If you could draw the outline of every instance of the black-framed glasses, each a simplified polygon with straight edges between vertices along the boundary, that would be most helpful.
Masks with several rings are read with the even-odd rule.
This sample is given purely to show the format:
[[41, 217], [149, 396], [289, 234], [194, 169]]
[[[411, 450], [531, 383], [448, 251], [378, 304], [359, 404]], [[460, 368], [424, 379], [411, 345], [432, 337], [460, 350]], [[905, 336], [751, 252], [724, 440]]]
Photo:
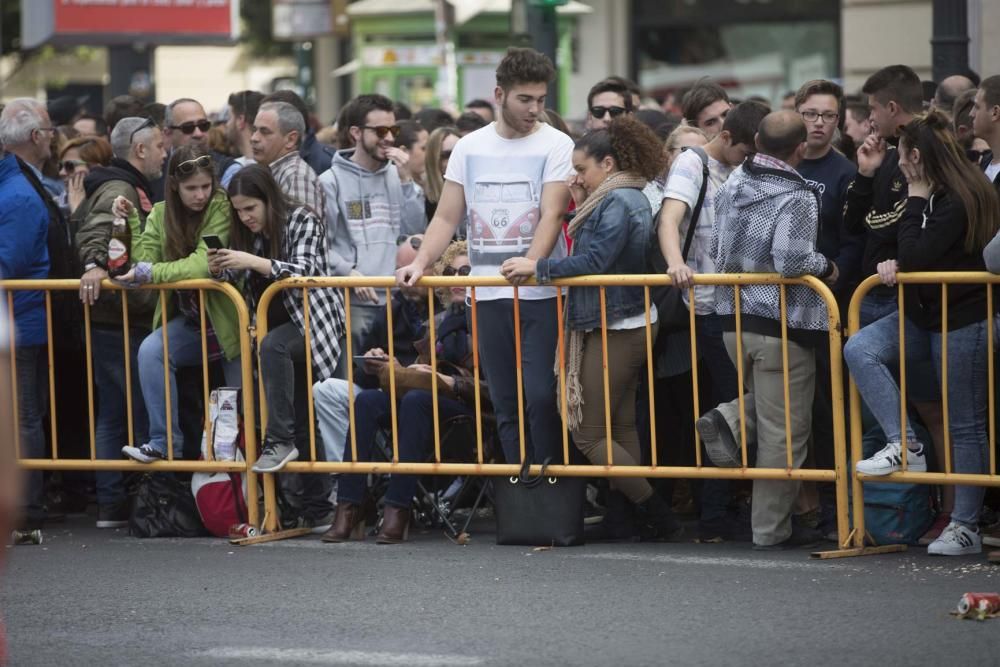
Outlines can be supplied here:
[[86, 161], [78, 160], [63, 160], [58, 166], [64, 171], [68, 174], [72, 174], [77, 167], [82, 167], [87, 165]]
[[417, 236], [413, 236], [402, 234], [397, 237], [396, 241], [396, 245], [399, 246], [408, 241], [411, 247], [415, 250], [419, 250], [422, 244], [422, 238]]
[[457, 269], [449, 265], [443, 268], [442, 273], [443, 276], [466, 276], [470, 275], [472, 266], [467, 264], [459, 267]]
[[592, 106], [589, 111], [593, 117], [598, 120], [603, 119], [606, 114], [609, 114], [612, 119], [619, 117], [627, 112], [626, 108], [618, 106]]
[[168, 127], [173, 130], [179, 130], [186, 135], [191, 135], [197, 129], [204, 133], [208, 132], [211, 127], [211, 122], [207, 119], [203, 119], [196, 121], [188, 121], [178, 125], [172, 125]]
[[839, 114], [835, 112], [825, 112], [821, 113], [810, 110], [799, 112], [804, 121], [809, 122], [814, 122], [822, 117], [823, 124], [831, 124], [836, 122], [839, 117]]
[[450, 159], [450, 158], [452, 154], [452, 150], [442, 150], [440, 154], [441, 159]]
[[364, 125], [362, 129], [374, 131], [379, 139], [384, 139], [386, 135], [391, 133], [394, 139], [398, 137], [401, 132], [401, 128], [397, 125], [387, 126], [370, 126]]
[[129, 144], [131, 145], [133, 141], [136, 134], [148, 128], [152, 127], [156, 127], [155, 121], [148, 117], [145, 121], [131, 132], [129, 140]]
[[212, 164], [212, 160], [210, 156], [206, 155], [181, 162], [175, 168], [173, 173], [186, 177], [192, 175], [198, 168], [205, 169], [210, 168]]

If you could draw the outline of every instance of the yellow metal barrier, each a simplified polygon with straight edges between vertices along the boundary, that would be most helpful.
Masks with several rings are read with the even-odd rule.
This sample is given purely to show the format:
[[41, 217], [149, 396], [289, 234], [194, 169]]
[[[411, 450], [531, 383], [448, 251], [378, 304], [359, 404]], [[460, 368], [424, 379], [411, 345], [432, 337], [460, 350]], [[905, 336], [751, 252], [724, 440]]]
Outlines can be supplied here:
[[[211, 429], [208, 395], [209, 391], [204, 290], [212, 290], [226, 295], [235, 307], [239, 322], [242, 363], [243, 409], [246, 461], [215, 461], [210, 445], [204, 461], [182, 460], [175, 458], [171, 424], [168, 341], [165, 316], [162, 331], [164, 350], [164, 380], [166, 392], [168, 459], [147, 464], [122, 459], [106, 460], [98, 459], [96, 453], [94, 386], [90, 305], [84, 304], [84, 334], [87, 374], [88, 431], [90, 450], [90, 459], [68, 459], [60, 457], [57, 430], [58, 408], [55, 398], [55, 364], [53, 352], [52, 308], [51, 291], [79, 291], [80, 280], [0, 280], [0, 290], [6, 291], [10, 344], [11, 378], [15, 426], [15, 449], [20, 467], [35, 470], [89, 470], [219, 472], [239, 472], [247, 475], [248, 519], [251, 524], [259, 526], [259, 515], [257, 477], [250, 469], [256, 459], [255, 406], [253, 399], [249, 313], [242, 295], [232, 286], [211, 280], [190, 280], [167, 284], [147, 285], [140, 289], [159, 291], [161, 310], [166, 313], [167, 292], [180, 289], [198, 290], [202, 337], [203, 378], [206, 428]], [[17, 343], [14, 322], [13, 294], [17, 291], [44, 291], [48, 334], [48, 375], [51, 429], [51, 458], [21, 459], [20, 434], [18, 427], [16, 355], [14, 351]], [[122, 310], [127, 420], [130, 437], [133, 431], [132, 387], [128, 299], [122, 298]], [[100, 290], [119, 291], [126, 290], [111, 281], [103, 281]], [[57, 332], [61, 335], [78, 335], [78, 332]]]
[[[741, 388], [740, 397], [742, 467], [736, 468], [703, 467], [698, 436], [695, 432], [696, 466], [662, 466], [656, 459], [657, 426], [654, 407], [653, 344], [650, 317], [650, 287], [671, 284], [666, 275], [617, 275], [580, 277], [553, 281], [553, 285], [569, 287], [599, 287], [603, 307], [606, 286], [643, 286], [646, 305], [646, 338], [650, 415], [651, 465], [613, 465], [609, 444], [608, 465], [570, 465], [566, 409], [565, 382], [561, 382], [560, 410], [563, 418], [563, 463], [546, 469], [554, 476], [796, 480], [834, 483], [836, 487], [837, 521], [840, 549], [849, 547], [848, 488], [842, 366], [841, 322], [835, 298], [826, 285], [814, 277], [790, 279], [770, 274], [695, 275], [694, 284], [737, 286], [755, 284], [780, 285], [782, 342], [785, 379], [785, 418], [787, 465], [783, 468], [753, 468], [748, 466], [745, 407], [742, 397], [744, 371], [741, 354], [736, 364]], [[835, 464], [833, 470], [792, 468], [791, 425], [788, 409], [788, 337], [785, 292], [788, 285], [805, 285], [823, 297], [829, 316], [829, 352], [831, 359], [831, 386]], [[504, 279], [477, 277], [424, 277], [418, 285], [426, 288], [464, 286], [471, 288], [473, 371], [477, 385], [476, 410], [477, 440], [475, 462], [451, 463], [441, 461], [437, 383], [431, 382], [434, 431], [434, 461], [425, 463], [399, 462], [395, 373], [389, 373], [388, 391], [391, 397], [392, 453], [391, 462], [357, 462], [352, 364], [348, 364], [348, 404], [351, 462], [325, 462], [316, 460], [313, 396], [309, 391], [310, 460], [287, 463], [284, 472], [441, 474], [450, 475], [514, 475], [521, 469], [518, 463], [493, 464], [484, 462], [482, 413], [478, 387], [480, 376], [475, 291], [477, 287], [510, 287]], [[350, 288], [369, 287], [386, 291], [387, 331], [393, 331], [390, 291], [395, 286], [392, 278], [354, 277], [290, 278], [270, 285], [261, 297], [257, 311], [256, 334], [259, 343], [268, 332], [267, 317], [270, 301], [286, 289], [302, 290], [304, 296], [313, 288], [341, 288], [347, 314], [346, 331], [350, 332]], [[518, 291], [514, 289], [514, 314], [519, 414], [525, 415], [521, 368]], [[270, 475], [265, 475], [266, 531], [277, 528], [277, 509]], [[562, 314], [563, 296], [557, 299], [559, 330], [559, 376], [564, 380], [566, 372]], [[698, 401], [697, 345], [693, 334], [691, 344], [695, 421], [701, 416]], [[605, 415], [610, 416], [607, 362], [607, 333], [603, 337]], [[741, 345], [742, 318], [739, 313], [739, 289], [735, 289], [737, 345]], [[522, 461], [525, 449], [525, 420], [519, 419], [519, 442]], [[434, 312], [434, 289], [427, 289], [429, 312]], [[261, 386], [260, 408], [265, 422], [267, 410]], [[430, 345], [432, 367], [437, 370], [435, 346]], [[345, 354], [354, 357], [348, 332]], [[388, 354], [393, 361], [395, 357], [390, 334]], [[310, 334], [307, 328], [305, 350], [310, 351]], [[690, 328], [694, 332], [695, 314], [690, 311]], [[434, 339], [433, 317], [428, 334]], [[541, 467], [534, 465], [531, 472], [537, 474]], [[608, 417], [607, 428], [609, 442], [611, 425]]]
[[[854, 526], [851, 535], [852, 546], [861, 549], [865, 542], [863, 482], [869, 481], [940, 485], [1000, 486], [1000, 478], [996, 467], [994, 359], [993, 285], [1000, 282], [1000, 276], [985, 272], [915, 272], [897, 274], [897, 297], [899, 305], [899, 340], [900, 344], [899, 363], [900, 408], [902, 429], [902, 471], [885, 476], [873, 476], [855, 472], [851, 474]], [[956, 473], [952, 471], [951, 440], [948, 425], [948, 402], [947, 389], [949, 380], [947, 368], [948, 331], [947, 326], [948, 298], [947, 286], [953, 284], [984, 284], [987, 292], [984, 316], [987, 323], [988, 446], [989, 464], [988, 471], [982, 474]], [[942, 357], [941, 380], [945, 445], [944, 472], [911, 472], [907, 470], [906, 445], [907, 401], [904, 323], [905, 323], [904, 286], [915, 284], [940, 284], [942, 289]], [[863, 458], [862, 439], [861, 397], [852, 377], [850, 386], [851, 442], [851, 460], [855, 463]], [[860, 329], [860, 311], [862, 301], [872, 289], [883, 284], [878, 276], [871, 276], [860, 284], [852, 298], [849, 309], [849, 335], [855, 335]], [[880, 550], [903, 550], [906, 546], [888, 545]]]

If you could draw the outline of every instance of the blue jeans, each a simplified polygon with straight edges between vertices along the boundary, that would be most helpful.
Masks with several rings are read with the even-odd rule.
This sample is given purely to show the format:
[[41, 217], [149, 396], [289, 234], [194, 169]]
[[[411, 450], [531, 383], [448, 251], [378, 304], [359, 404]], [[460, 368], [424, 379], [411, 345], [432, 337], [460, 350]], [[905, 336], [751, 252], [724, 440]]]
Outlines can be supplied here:
[[[124, 336], [121, 330], [94, 326], [91, 333], [94, 377], [98, 402], [95, 432], [95, 446], [98, 459], [120, 459], [123, 444], [138, 446], [144, 443], [148, 436], [148, 418], [142, 396], [138, 371], [138, 353], [140, 345], [148, 331], [135, 329], [129, 331], [133, 428], [133, 433], [128, 433], [127, 391], [124, 361]], [[125, 500], [126, 494], [122, 481], [122, 473], [118, 471], [104, 471], [95, 473], [98, 504], [104, 505]]]
[[[717, 315], [696, 316], [696, 344], [703, 361], [704, 367], [709, 376], [713, 400], [712, 407], [734, 400], [738, 394], [738, 375], [724, 344], [721, 320]], [[719, 479], [704, 479], [701, 486], [700, 503], [700, 520], [705, 521], [719, 520], [726, 517], [730, 498], [730, 481]], [[702, 444], [702, 462], [705, 467], [715, 467]]]
[[[161, 329], [157, 328], [144, 339], [140, 346], [138, 360], [141, 387], [149, 419], [150, 445], [166, 456], [167, 452], [166, 396], [163, 373], [164, 369], [163, 342]], [[177, 316], [167, 323], [169, 351], [169, 371], [171, 399], [171, 428], [174, 453], [179, 457], [182, 451], [183, 437], [178, 416], [178, 400], [176, 382], [176, 371], [177, 367], [199, 366], [203, 363], [200, 328], [186, 321], [185, 316]], [[240, 358], [223, 361], [223, 368], [227, 386], [240, 388], [242, 379]]]
[[[953, 470], [959, 473], [986, 473], [987, 439], [987, 354], [986, 325], [984, 321], [948, 332], [948, 418], [953, 450]], [[890, 442], [901, 440], [902, 430], [900, 419], [900, 390], [890, 367], [899, 362], [898, 313], [891, 314], [866, 327], [849, 339], [844, 349], [844, 356], [861, 394]], [[907, 319], [905, 326], [907, 357], [932, 358], [940, 381], [942, 336], [939, 332], [922, 330]], [[976, 527], [984, 495], [984, 488], [961, 485], [956, 487], [952, 520], [972, 528]], [[916, 442], [916, 437], [911, 425], [906, 423], [907, 442]]]
[[[33, 459], [46, 458], [46, 441], [44, 429], [44, 421], [48, 406], [48, 366], [47, 347], [43, 345], [16, 346], [15, 358], [16, 362], [18, 410], [20, 445], [20, 457]], [[25, 473], [26, 495], [23, 513], [26, 528], [40, 528], [45, 516], [43, 494], [43, 471], [33, 470]]]
[[[935, 371], [928, 355], [920, 355], [910, 352], [908, 347], [906, 365], [907, 381], [907, 397], [909, 401], [920, 403], [939, 402], [941, 397], [940, 387]], [[868, 294], [863, 298], [860, 310], [860, 326], [863, 328], [894, 313], [898, 313], [898, 302], [896, 293], [888, 294], [877, 292]], [[898, 339], [898, 331], [893, 335]], [[896, 321], [898, 327], [898, 317]]]
[[[554, 299], [520, 300], [522, 375], [526, 412], [525, 447], [526, 458], [539, 464], [546, 459], [561, 460], [562, 430], [554, 369], [558, 340], [556, 303]], [[521, 420], [518, 409], [513, 304], [512, 298], [476, 302], [480, 360], [496, 415], [498, 434], [507, 463], [521, 462], [519, 428]]]
[[[397, 420], [401, 426], [398, 435], [399, 462], [423, 462], [433, 448], [433, 406], [431, 392], [422, 390], [410, 390], [400, 399]], [[364, 390], [356, 396], [355, 413], [357, 453], [359, 461], [371, 461], [376, 432], [381, 425], [388, 425], [391, 415], [389, 394], [377, 389]], [[416, 491], [417, 475], [392, 474], [385, 496], [386, 503], [402, 509], [409, 509]], [[364, 497], [367, 474], [342, 475], [338, 483], [338, 502], [346, 502], [360, 505]], [[441, 422], [457, 416], [474, 414], [472, 410], [464, 404], [438, 394], [439, 418]], [[349, 435], [344, 454], [344, 461], [353, 460]]]

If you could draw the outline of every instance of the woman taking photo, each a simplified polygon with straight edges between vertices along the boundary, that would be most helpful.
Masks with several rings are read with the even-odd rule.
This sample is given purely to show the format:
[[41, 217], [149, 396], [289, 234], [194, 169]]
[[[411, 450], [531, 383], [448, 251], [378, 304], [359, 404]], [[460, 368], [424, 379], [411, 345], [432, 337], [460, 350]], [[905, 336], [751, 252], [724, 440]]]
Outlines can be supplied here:
[[[590, 132], [576, 142], [573, 157], [574, 174], [569, 183], [577, 209], [567, 231], [574, 241], [571, 256], [561, 259], [531, 259], [519, 257], [506, 260], [500, 270], [506, 279], [536, 276], [541, 285], [554, 279], [580, 275], [645, 273], [646, 253], [652, 231], [652, 212], [642, 189], [663, 171], [664, 153], [655, 132], [639, 121], [624, 116], [614, 120], [608, 128]], [[568, 330], [566, 362], [567, 425], [578, 448], [593, 465], [608, 465], [606, 432], [600, 287], [572, 287], [568, 291], [565, 322]], [[640, 286], [614, 286], [606, 288], [607, 366], [609, 370], [613, 461], [616, 465], [639, 465], [641, 454], [635, 420], [636, 394], [640, 373], [646, 361], [646, 317], [644, 288]], [[682, 532], [669, 507], [644, 478], [614, 478], [611, 486], [622, 492], [637, 509], [645, 538], [674, 539]], [[649, 314], [655, 339], [657, 314], [654, 307]]]
[[64, 212], [70, 215], [74, 213], [86, 197], [84, 185], [84, 180], [92, 168], [100, 166], [109, 166], [113, 157], [111, 146], [107, 140], [101, 137], [87, 136], [73, 139], [67, 142], [62, 148], [59, 155], [59, 175], [62, 179], [66, 190], [66, 207]]
[[[127, 213], [132, 233], [132, 270], [117, 280], [128, 287], [209, 278], [206, 236], [217, 235], [224, 246], [230, 233], [230, 205], [225, 192], [218, 187], [213, 161], [204, 148], [189, 144], [176, 149], [171, 156], [166, 172], [165, 201], [153, 205], [141, 235], [139, 218], [131, 203], [123, 198], [117, 199], [116, 214]], [[121, 450], [131, 458], [146, 464], [167, 457], [167, 412], [164, 381], [164, 355], [162, 326], [167, 328], [172, 442], [175, 455], [180, 455], [182, 440], [175, 375], [177, 367], [198, 366], [203, 363], [201, 322], [198, 290], [179, 290], [168, 294], [166, 313], [161, 312], [161, 301], [157, 300], [153, 323], [154, 330], [141, 344], [138, 355], [140, 383], [149, 417], [150, 442], [137, 447], [127, 446]], [[205, 300], [208, 361], [221, 360], [227, 386], [241, 387], [240, 338], [236, 309], [225, 294], [206, 290]]]
[[[983, 249], [1000, 227], [1000, 202], [994, 190], [957, 144], [946, 117], [937, 111], [914, 119], [901, 130], [898, 162], [908, 182], [908, 198], [898, 225], [898, 258], [878, 264], [878, 273], [885, 285], [896, 285], [896, 271], [984, 271]], [[955, 285], [947, 286], [947, 363], [948, 421], [953, 447], [953, 470], [959, 473], [982, 473], [986, 471], [987, 351], [986, 326], [987, 311], [986, 288], [981, 285]], [[892, 370], [899, 362], [899, 313], [895, 311], [852, 335], [843, 352], [863, 399], [885, 432], [887, 443], [882, 450], [855, 465], [860, 473], [884, 476], [901, 469], [903, 426], [900, 419], [900, 391]], [[942, 290], [939, 284], [913, 285], [904, 288], [906, 360], [930, 357], [942, 383]], [[984, 495], [983, 487], [957, 486], [950, 523], [928, 549], [931, 555], [963, 555], [981, 552], [981, 539], [977, 526]], [[908, 470], [919, 473], [927, 470], [924, 448], [908, 422], [905, 426]]]
[[[241, 285], [251, 313], [255, 315], [263, 292], [275, 281], [286, 278], [328, 275], [324, 226], [309, 209], [287, 202], [269, 169], [255, 164], [236, 172], [228, 188], [232, 210], [229, 249], [209, 250], [209, 269], [212, 275]], [[304, 443], [308, 433], [305, 378], [295, 378], [295, 364], [305, 362], [305, 309], [301, 290], [282, 290], [271, 300], [267, 315], [268, 332], [260, 347], [260, 367], [268, 411], [267, 427], [261, 453], [253, 469], [262, 473], [276, 472], [300, 455], [296, 443]], [[332, 289], [310, 289], [309, 296], [311, 362], [317, 382], [334, 376], [340, 356], [345, 317], [340, 291]]]

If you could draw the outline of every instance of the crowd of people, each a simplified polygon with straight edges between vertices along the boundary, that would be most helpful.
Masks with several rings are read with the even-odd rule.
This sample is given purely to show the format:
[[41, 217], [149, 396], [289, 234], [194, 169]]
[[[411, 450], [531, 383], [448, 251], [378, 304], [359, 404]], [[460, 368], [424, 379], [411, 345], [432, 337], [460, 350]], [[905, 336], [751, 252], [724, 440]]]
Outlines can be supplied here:
[[[210, 363], [218, 384], [242, 385], [238, 318], [232, 302], [217, 292], [101, 289], [109, 277], [125, 288], [210, 278], [236, 285], [254, 314], [268, 285], [289, 277], [396, 277], [396, 290], [370, 289], [311, 289], [307, 307], [299, 290], [286, 290], [271, 301], [256, 364], [269, 412], [256, 472], [275, 473], [309, 449], [308, 401], [312, 395], [324, 461], [372, 460], [390, 413], [389, 376], [398, 388], [399, 461], [426, 461], [434, 444], [432, 386], [437, 385], [440, 419], [486, 413], [495, 424], [497, 461], [520, 462], [523, 456], [537, 463], [562, 460], [562, 394], [574, 462], [628, 464], [693, 464], [697, 429], [708, 465], [741, 465], [743, 432], [751, 433], [750, 465], [832, 468], [834, 455], [828, 313], [825, 301], [808, 287], [787, 287], [783, 323], [778, 286], [716, 287], [692, 282], [699, 273], [771, 273], [824, 280], [844, 312], [858, 283], [874, 274], [882, 279], [861, 304], [862, 331], [848, 340], [843, 354], [865, 402], [866, 426], [882, 429], [882, 447], [854, 465], [868, 476], [929, 469], [982, 474], [988, 469], [987, 321], [994, 310], [982, 285], [940, 285], [907, 285], [901, 310], [895, 289], [897, 271], [1000, 271], [1000, 157], [1000, 78], [961, 73], [929, 88], [904, 64], [882, 68], [851, 98], [833, 81], [807, 81], [774, 111], [764, 99], [734, 100], [717, 82], [702, 79], [682, 94], [678, 109], [649, 104], [633, 81], [610, 76], [591, 87], [583, 127], [575, 132], [544, 101], [555, 72], [550, 60], [531, 49], [511, 48], [497, 69], [494, 101], [472, 100], [459, 116], [440, 109], [411, 110], [379, 94], [362, 94], [347, 103], [330, 127], [321, 127], [295, 92], [235, 91], [218, 119], [193, 98], [148, 106], [127, 96], [113, 99], [103, 115], [52, 119], [44, 103], [12, 99], [0, 113], [0, 275], [5, 279], [79, 278], [79, 294], [55, 303], [50, 342], [44, 293], [18, 290], [13, 296], [22, 457], [45, 456], [49, 344], [61, 343], [56, 380], [81, 396], [82, 304], [87, 305], [97, 405], [95, 445], [99, 459], [127, 457], [143, 463], [196, 455], [201, 425], [185, 406], [184, 369]], [[812, 545], [836, 531], [832, 485], [757, 479], [748, 500], [744, 486], [719, 479], [693, 483], [615, 477], [596, 485], [601, 510], [591, 526], [594, 538], [674, 540], [684, 532], [677, 514], [694, 506], [702, 543], [747, 539], [759, 550]], [[340, 543], [363, 532], [371, 496], [365, 475], [329, 475], [280, 475], [301, 523]], [[982, 487], [942, 487], [935, 522], [922, 539], [933, 555], [971, 555], [1000, 542]], [[674, 287], [655, 291], [649, 309], [642, 286], [572, 287], [565, 292], [565, 357], [560, 365], [556, 278], [598, 274], [642, 274], [666, 271]], [[381, 544], [406, 540], [417, 478], [393, 474], [385, 491]], [[97, 472], [98, 527], [122, 527], [130, 510], [121, 472]], [[417, 282], [424, 275], [505, 277], [511, 286], [476, 288], [474, 311], [465, 288], [440, 289], [433, 299]], [[32, 472], [25, 487], [25, 523], [39, 525], [47, 514], [41, 472]], [[108, 246], [119, 218], [132, 236], [127, 272], [113, 273]], [[900, 365], [906, 369], [905, 398], [931, 443], [900, 418]], [[655, 402], [648, 402], [647, 331], [654, 337]], [[703, 414], [692, 424], [694, 372]], [[905, 366], [900, 358], [900, 316], [906, 332]], [[648, 422], [655, 416], [659, 437], [651, 443]], [[472, 370], [477, 353], [482, 382], [477, 387]]]

